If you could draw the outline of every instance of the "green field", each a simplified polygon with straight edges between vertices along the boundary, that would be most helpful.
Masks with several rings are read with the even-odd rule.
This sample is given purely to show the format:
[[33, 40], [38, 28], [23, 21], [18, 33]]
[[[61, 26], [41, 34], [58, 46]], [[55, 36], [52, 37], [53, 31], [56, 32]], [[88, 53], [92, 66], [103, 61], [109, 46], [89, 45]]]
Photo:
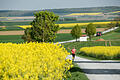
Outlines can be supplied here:
[[10, 26], [12, 27], [0, 28], [0, 31], [14, 31], [25, 30], [23, 28], [15, 26]]
[[[23, 43], [24, 41], [25, 40], [21, 39], [22, 35], [0, 35], [0, 42], [5, 42], [5, 43], [9, 42], [16, 43]], [[72, 40], [73, 39], [71, 35], [72, 34], [57, 34], [57, 36], [54, 42], [58, 42]]]
[[5, 43], [9, 42], [16, 43], [23, 43], [24, 41], [24, 40], [20, 38], [23, 36], [19, 35], [0, 35], [0, 43]]
[[120, 28], [117, 29], [117, 30], [107, 33], [99, 37], [95, 37], [91, 40], [96, 40], [100, 38], [104, 39], [105, 40], [120, 40]]
[[55, 42], [59, 42], [66, 41], [74, 39], [71, 34], [65, 33], [61, 34], [57, 34], [57, 36], [55, 40]]
[[10, 26], [19, 25], [30, 25], [30, 22], [19, 22], [21, 21], [17, 22], [11, 21], [13, 22], [1, 22], [5, 25], [4, 26], [12, 27]]

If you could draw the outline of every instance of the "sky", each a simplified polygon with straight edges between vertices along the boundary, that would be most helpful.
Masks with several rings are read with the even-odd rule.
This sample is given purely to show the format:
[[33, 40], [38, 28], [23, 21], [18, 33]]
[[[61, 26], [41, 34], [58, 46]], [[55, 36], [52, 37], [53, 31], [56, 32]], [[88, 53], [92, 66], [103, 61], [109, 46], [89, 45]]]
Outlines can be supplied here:
[[120, 0], [0, 0], [0, 10], [37, 10], [48, 9], [52, 9], [67, 8], [77, 8], [92, 7], [96, 7], [111, 6], [120, 6]]

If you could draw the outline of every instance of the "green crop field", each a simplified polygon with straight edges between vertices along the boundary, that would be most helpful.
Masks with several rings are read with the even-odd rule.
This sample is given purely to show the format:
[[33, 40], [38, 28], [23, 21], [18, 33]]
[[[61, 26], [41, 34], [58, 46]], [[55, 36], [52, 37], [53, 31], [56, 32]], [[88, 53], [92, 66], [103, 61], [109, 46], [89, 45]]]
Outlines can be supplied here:
[[91, 40], [96, 40], [100, 38], [101, 38], [105, 40], [120, 40], [120, 28], [117, 29], [117, 30], [110, 32], [99, 37], [95, 37]]
[[[5, 43], [9, 42], [16, 43], [23, 43], [24, 41], [25, 40], [21, 39], [22, 35], [0, 35], [0, 42], [5, 42]], [[67, 33], [63, 34], [57, 34], [57, 36], [54, 42], [58, 42], [72, 40], [73, 39], [71, 35], [72, 34], [68, 34]]]
[[23, 43], [24, 41], [24, 40], [20, 38], [23, 36], [19, 35], [0, 35], [0, 43], [5, 43], [9, 42], [16, 43]]
[[23, 28], [15, 26], [11, 26], [11, 27], [0, 28], [0, 31], [13, 31], [24, 30]]
[[5, 25], [3, 26], [8, 26], [21, 25], [29, 25], [31, 23], [29, 22], [16, 22], [12, 21], [14, 22], [1, 22]]
[[55, 40], [55, 42], [59, 42], [66, 41], [74, 39], [71, 34], [67, 33], [63, 33], [61, 34], [57, 34], [57, 36]]

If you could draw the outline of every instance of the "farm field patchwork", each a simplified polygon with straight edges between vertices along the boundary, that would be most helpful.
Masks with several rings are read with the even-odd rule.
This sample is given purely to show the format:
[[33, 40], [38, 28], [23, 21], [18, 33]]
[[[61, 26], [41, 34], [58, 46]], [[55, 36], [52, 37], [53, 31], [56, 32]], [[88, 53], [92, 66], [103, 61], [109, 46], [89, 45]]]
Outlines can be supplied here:
[[[15, 43], [24, 43], [24, 41], [21, 37], [23, 36], [21, 35], [0, 35], [0, 43], [6, 43], [10, 42]], [[66, 33], [61, 33], [63, 34], [59, 34], [55, 35], [57, 36], [54, 42], [66, 41], [74, 39], [71, 35], [72, 34]], [[64, 36], [63, 37], [63, 35], [64, 35]]]
[[67, 16], [76, 16], [81, 15], [79, 16], [84, 15], [98, 15], [103, 13], [71, 13], [73, 14], [64, 15]]
[[113, 13], [120, 13], [120, 11], [116, 11], [114, 12], [110, 12]]
[[[67, 23], [65, 24], [57, 24], [61, 27], [72, 27], [76, 25], [77, 24], [81, 26], [88, 25], [90, 23]], [[101, 25], [102, 24], [108, 24], [112, 22], [93, 22], [93, 24], [96, 24], [94, 25], [99, 24]], [[20, 25], [22, 26], [18, 26], [23, 28], [24, 28], [24, 29], [28, 27], [32, 27], [29, 25]]]
[[[84, 25], [88, 25], [90, 23], [70, 23], [66, 24], [59, 24], [60, 27], [72, 27], [76, 25], [77, 24], [81, 26], [81, 25], [84, 26]], [[102, 24], [107, 24], [112, 23], [110, 21], [108, 22], [91, 22], [96, 25], [97, 24], [101, 25]]]
[[[24, 30], [17, 30], [19, 31], [13, 30], [15, 31], [0, 31], [0, 35], [24, 35]], [[59, 34], [66, 33], [70, 33], [71, 31], [71, 29], [61, 29], [56, 33]], [[96, 28], [97, 33], [98, 32], [101, 31], [101, 32], [105, 30], [107, 28]], [[85, 29], [82, 29], [82, 33], [85, 34]]]
[[[88, 25], [90, 23], [66, 23], [64, 24], [57, 24], [61, 27], [72, 27], [76, 25], [77, 24], [80, 26]], [[93, 22], [93, 24], [96, 24], [94, 25], [99, 24], [101, 25], [102, 24], [107, 24], [112, 23], [110, 21], [108, 22]], [[31, 25], [22, 25], [18, 27], [20, 27], [26, 29], [27, 27], [31, 27]]]

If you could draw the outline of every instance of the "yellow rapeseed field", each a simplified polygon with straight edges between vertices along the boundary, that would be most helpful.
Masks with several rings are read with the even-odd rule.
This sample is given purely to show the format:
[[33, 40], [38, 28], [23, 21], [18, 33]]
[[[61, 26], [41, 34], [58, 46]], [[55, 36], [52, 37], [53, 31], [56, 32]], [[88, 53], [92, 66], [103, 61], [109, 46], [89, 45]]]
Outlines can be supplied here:
[[114, 12], [110, 12], [113, 13], [120, 13], [120, 11], [116, 11]]
[[[59, 24], [60, 27], [72, 27], [76, 25], [77, 24], [81, 26], [82, 25], [88, 25], [90, 23], [69, 23], [65, 24]], [[93, 24], [108, 24], [112, 22], [110, 22], [93, 22]]]
[[[72, 27], [76, 25], [77, 24], [81, 26], [82, 25], [88, 25], [90, 23], [68, 23], [64, 24], [57, 24], [61, 27]], [[93, 24], [108, 24], [112, 22], [110, 22], [93, 22]], [[31, 27], [31, 25], [24, 25], [20, 26], [17, 26], [22, 28], [25, 29], [29, 27]]]
[[109, 46], [111, 47], [105, 46], [97, 46], [93, 47], [84, 47], [80, 49], [80, 52], [82, 52], [87, 55], [90, 56], [91, 56], [103, 59], [110, 59], [119, 58], [120, 56], [120, 46]]
[[22, 26], [17, 26], [22, 28], [25, 29], [33, 26], [30, 25], [20, 25]]
[[98, 15], [103, 13], [71, 13], [73, 14], [69, 14], [65, 16], [78, 16], [81, 15], [79, 16], [84, 15]]
[[72, 62], [68, 60], [65, 60], [67, 55], [69, 55], [69, 54], [61, 45], [50, 43], [25, 43], [21, 44], [5, 43], [0, 43], [0, 80], [62, 80], [65, 76], [65, 72], [69, 70], [72, 66]]

